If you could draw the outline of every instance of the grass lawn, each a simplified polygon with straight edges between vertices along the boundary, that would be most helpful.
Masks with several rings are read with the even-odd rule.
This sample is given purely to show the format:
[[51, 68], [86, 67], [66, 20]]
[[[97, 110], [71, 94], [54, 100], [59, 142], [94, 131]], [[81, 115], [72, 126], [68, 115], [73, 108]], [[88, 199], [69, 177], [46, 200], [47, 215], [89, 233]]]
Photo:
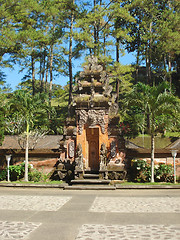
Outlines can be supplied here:
[[[165, 136], [161, 136], [159, 135], [155, 137], [155, 148], [158, 149], [164, 148], [171, 144], [173, 142], [180, 137], [180, 132], [176, 132], [178, 133], [167, 133], [167, 135]], [[148, 135], [139, 135], [139, 136], [133, 139], [130, 139], [130, 141], [139, 146], [143, 147], [147, 149], [150, 149], [151, 147], [151, 137]]]

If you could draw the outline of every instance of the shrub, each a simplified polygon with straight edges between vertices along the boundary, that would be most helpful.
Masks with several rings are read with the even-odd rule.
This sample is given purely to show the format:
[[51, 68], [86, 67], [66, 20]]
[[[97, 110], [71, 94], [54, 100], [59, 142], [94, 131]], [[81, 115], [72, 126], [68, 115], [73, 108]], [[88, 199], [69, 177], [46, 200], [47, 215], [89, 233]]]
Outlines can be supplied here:
[[151, 167], [145, 162], [147, 161], [137, 159], [136, 160], [132, 160], [131, 163], [131, 180], [137, 182], [143, 182], [150, 181], [151, 173]]
[[0, 174], [0, 181], [6, 180], [7, 174], [7, 169], [6, 171], [5, 169], [1, 171]]
[[173, 167], [172, 165], [160, 164], [158, 166], [157, 164], [157, 168], [155, 165], [155, 179], [156, 181], [165, 182], [173, 182], [174, 177], [173, 174], [174, 174], [173, 171]]
[[31, 181], [38, 182], [42, 180], [42, 173], [35, 169], [31, 169], [31, 170], [28, 174], [28, 180]]
[[47, 174], [44, 174], [36, 169], [31, 169], [28, 174], [28, 180], [30, 181], [37, 182], [41, 182], [39, 181], [43, 182], [46, 182], [49, 178]]
[[[131, 161], [131, 172], [130, 170], [131, 176], [131, 181], [140, 182], [150, 182], [151, 178], [151, 167], [146, 161], [137, 159]], [[160, 165], [155, 165], [154, 169], [155, 181], [160, 182], [173, 182], [173, 167], [170, 165], [162, 164], [158, 164]]]
[[15, 181], [20, 179], [24, 177], [25, 167], [25, 163], [23, 163], [19, 165], [13, 165], [9, 166], [10, 179], [11, 181]]

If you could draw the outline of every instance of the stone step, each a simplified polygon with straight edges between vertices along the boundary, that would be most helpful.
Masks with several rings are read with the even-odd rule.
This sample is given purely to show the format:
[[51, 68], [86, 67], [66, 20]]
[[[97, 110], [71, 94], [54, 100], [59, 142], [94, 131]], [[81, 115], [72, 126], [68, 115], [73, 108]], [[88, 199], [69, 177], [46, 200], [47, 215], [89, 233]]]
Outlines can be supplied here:
[[65, 185], [64, 190], [116, 190], [116, 187], [111, 185], [73, 185], [71, 186], [66, 186]]
[[94, 174], [86, 173], [82, 176], [86, 179], [99, 179], [99, 174]]
[[97, 179], [78, 179], [74, 180], [71, 180], [71, 184], [77, 184], [75, 185], [80, 184], [87, 184], [85, 185], [89, 184], [87, 185], [92, 184], [90, 185], [95, 184], [104, 184], [108, 185], [111, 181], [112, 180]]

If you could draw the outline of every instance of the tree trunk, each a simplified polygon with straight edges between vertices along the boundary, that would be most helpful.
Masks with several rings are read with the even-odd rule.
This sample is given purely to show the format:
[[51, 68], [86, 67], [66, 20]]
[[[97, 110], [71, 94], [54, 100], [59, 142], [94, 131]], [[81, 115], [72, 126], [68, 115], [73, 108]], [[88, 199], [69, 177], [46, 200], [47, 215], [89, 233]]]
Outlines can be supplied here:
[[24, 181], [28, 182], [28, 156], [29, 142], [29, 123], [27, 123], [26, 136], [26, 142], [25, 157], [25, 170]]
[[[119, 40], [120, 39], [116, 38], [116, 62], [120, 63], [119, 62]], [[119, 78], [116, 78], [116, 92], [117, 96], [116, 101], [118, 104], [119, 96]]]
[[[98, 35], [97, 30], [97, 23], [95, 20], [94, 25], [94, 55], [97, 56], [97, 33]], [[96, 0], [94, 0], [94, 11], [96, 11]]]
[[43, 52], [43, 58], [42, 62], [43, 60], [42, 66], [43, 64], [42, 69], [42, 74], [41, 87], [41, 91], [44, 92], [45, 78], [45, 63], [46, 59], [45, 50]]
[[50, 73], [50, 77], [49, 92], [49, 103], [51, 106], [52, 91], [52, 85], [53, 79], [53, 75], [52, 70], [53, 72], [53, 65], [52, 67], [53, 63], [53, 45], [51, 45], [50, 49], [51, 47], [50, 54], [50, 60], [49, 67]]
[[166, 55], [164, 53], [163, 60], [163, 65], [164, 69], [163, 69], [165, 73], [164, 76], [164, 78], [165, 82], [167, 78], [167, 74], [166, 63]]
[[137, 50], [136, 63], [136, 74], [135, 78], [136, 84], [138, 82], [139, 72], [139, 59], [140, 57], [139, 46]]
[[151, 134], [151, 181], [153, 184], [154, 180], [154, 157], [155, 143], [155, 138], [153, 134]]
[[147, 48], [146, 59], [146, 81], [148, 82], [146, 82], [149, 86], [151, 83], [151, 71], [150, 62], [150, 58], [148, 49]]
[[32, 77], [32, 93], [34, 97], [35, 94], [35, 73], [34, 60], [33, 51], [32, 53], [31, 59], [31, 63]]
[[47, 93], [48, 77], [49, 69], [49, 57], [47, 58], [46, 67], [46, 74], [45, 87], [45, 92]]
[[[69, 106], [72, 100], [72, 88], [73, 82], [72, 67], [72, 48], [73, 32], [73, 27], [74, 17], [74, 13], [72, 9], [71, 18], [70, 33], [69, 51], [69, 102], [68, 100]], [[74, 4], [74, 0], [73, 0], [73, 4]]]
[[171, 56], [169, 52], [168, 57], [168, 67], [169, 77], [170, 87], [170, 91], [172, 88], [172, 80], [171, 71], [172, 69]]
[[[146, 72], [147, 80], [147, 84], [151, 85], [151, 54], [152, 56], [151, 50], [152, 42], [152, 38], [150, 35], [150, 38], [147, 44], [146, 55]], [[151, 36], [152, 33], [152, 21], [149, 26], [149, 32]]]

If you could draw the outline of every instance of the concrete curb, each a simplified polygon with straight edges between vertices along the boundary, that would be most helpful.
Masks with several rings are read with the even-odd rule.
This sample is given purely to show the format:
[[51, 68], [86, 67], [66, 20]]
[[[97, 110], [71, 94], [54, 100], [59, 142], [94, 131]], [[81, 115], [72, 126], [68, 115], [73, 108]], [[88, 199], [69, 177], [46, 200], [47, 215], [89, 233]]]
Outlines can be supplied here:
[[98, 186], [100, 185], [94, 186], [94, 184], [91, 188], [91, 185], [77, 186], [70, 186], [66, 183], [58, 184], [32, 184], [14, 183], [0, 183], [0, 187], [4, 187], [25, 188], [57, 188], [65, 190], [115, 190], [134, 189], [132, 190], [139, 189], [180, 189], [180, 185], [123, 185], [119, 184], [103, 186]]
[[69, 184], [62, 183], [64, 184], [31, 184], [15, 183], [0, 183], [0, 187], [15, 187], [19, 188], [17, 187], [28, 188], [60, 188], [65, 189], [63, 188]]
[[116, 184], [115, 187], [116, 185], [116, 189], [180, 189], [180, 185], [126, 185]]

